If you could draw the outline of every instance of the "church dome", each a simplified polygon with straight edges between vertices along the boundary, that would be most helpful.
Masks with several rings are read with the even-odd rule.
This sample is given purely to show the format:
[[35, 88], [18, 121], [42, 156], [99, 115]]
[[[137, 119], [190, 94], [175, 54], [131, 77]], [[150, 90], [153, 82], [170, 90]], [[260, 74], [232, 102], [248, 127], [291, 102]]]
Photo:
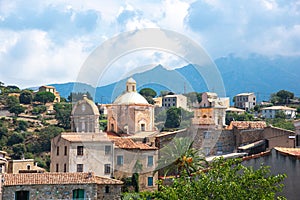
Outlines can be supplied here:
[[143, 96], [136, 92], [127, 92], [121, 95], [115, 100], [113, 104], [123, 105], [134, 104], [149, 104], [145, 98]]
[[129, 78], [126, 83], [126, 92], [119, 96], [114, 102], [114, 104], [122, 105], [135, 104], [149, 104], [145, 98], [143, 96], [136, 92], [136, 82], [133, 78]]
[[95, 104], [92, 100], [88, 99], [86, 95], [84, 95], [82, 100], [78, 101], [74, 106], [72, 110], [72, 114], [73, 116], [80, 115], [94, 115], [98, 116], [100, 115], [98, 107]]

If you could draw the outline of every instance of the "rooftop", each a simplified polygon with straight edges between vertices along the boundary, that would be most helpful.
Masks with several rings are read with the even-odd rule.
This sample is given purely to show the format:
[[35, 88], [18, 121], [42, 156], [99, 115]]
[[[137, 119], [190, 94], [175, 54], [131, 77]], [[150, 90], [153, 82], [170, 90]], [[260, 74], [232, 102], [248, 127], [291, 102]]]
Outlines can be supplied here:
[[289, 110], [296, 111], [296, 109], [295, 108], [291, 108], [286, 106], [272, 106], [270, 107], [266, 107], [261, 109], [264, 110]]
[[253, 93], [241, 93], [239, 94], [235, 95], [237, 96], [247, 96], [255, 94]]
[[96, 176], [95, 177], [94, 173], [86, 172], [88, 173], [34, 173], [12, 174], [5, 174], [3, 175], [4, 179], [4, 186], [25, 185], [43, 185], [64, 184], [97, 184], [101, 185], [112, 184], [123, 184], [123, 182], [122, 181], [113, 179]]
[[299, 159], [300, 159], [300, 148], [287, 148], [279, 147], [275, 147], [274, 149], [279, 152], [285, 155], [288, 155], [293, 156]]
[[131, 149], [148, 150], [155, 150], [158, 148], [154, 146], [149, 146], [148, 144], [139, 142], [135, 142], [131, 139], [129, 138], [117, 137], [113, 137], [112, 140], [116, 146], [122, 149]]
[[98, 133], [85, 133], [67, 132], [63, 132], [60, 137], [68, 141], [73, 142], [93, 142], [106, 141], [110, 141], [108, 137], [105, 135], [107, 134], [102, 132]]
[[226, 128], [230, 130], [234, 128], [234, 127], [238, 129], [262, 129], [266, 127], [266, 122], [262, 121], [232, 121], [228, 127]]

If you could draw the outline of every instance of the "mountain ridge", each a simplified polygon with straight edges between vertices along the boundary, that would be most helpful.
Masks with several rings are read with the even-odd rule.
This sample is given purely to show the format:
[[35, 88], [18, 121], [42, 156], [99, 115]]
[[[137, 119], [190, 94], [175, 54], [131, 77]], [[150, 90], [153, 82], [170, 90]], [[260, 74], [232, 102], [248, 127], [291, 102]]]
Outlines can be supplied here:
[[[227, 96], [231, 98], [237, 94], [243, 92], [255, 92], [259, 101], [269, 99], [271, 93], [277, 92], [282, 89], [288, 90], [295, 93], [296, 96], [300, 96], [300, 80], [298, 77], [300, 74], [300, 56], [289, 57], [279, 56], [273, 58], [254, 54], [246, 58], [242, 58], [232, 55], [216, 59], [215, 63], [222, 77]], [[137, 82], [137, 89], [148, 87], [153, 88], [158, 94], [162, 90], [170, 90], [176, 93], [181, 93], [194, 91], [199, 92], [203, 92], [208, 91], [205, 81], [192, 64], [171, 70], [165, 68], [160, 64], [150, 70], [132, 75]], [[94, 96], [94, 100], [99, 103], [110, 103], [125, 90], [125, 85], [127, 78], [124, 79], [104, 86], [95, 88], [85, 83], [78, 83], [72, 82], [60, 84], [52, 84], [62, 96], [66, 98], [72, 91], [75, 85], [79, 89], [76, 91], [89, 92]]]

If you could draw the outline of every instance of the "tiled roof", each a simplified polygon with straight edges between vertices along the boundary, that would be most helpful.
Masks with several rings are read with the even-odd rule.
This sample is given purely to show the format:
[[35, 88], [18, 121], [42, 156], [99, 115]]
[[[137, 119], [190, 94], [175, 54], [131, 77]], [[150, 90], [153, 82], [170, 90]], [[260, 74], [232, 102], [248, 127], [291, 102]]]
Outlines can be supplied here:
[[85, 173], [34, 173], [8, 174], [4, 174], [4, 186], [25, 185], [51, 185], [56, 184], [54, 185], [65, 184], [97, 184], [101, 185], [108, 184], [123, 184], [123, 182], [122, 181], [113, 179], [96, 176], [92, 173]]
[[276, 150], [281, 153], [283, 154], [292, 156], [296, 157], [300, 159], [300, 148], [287, 148], [279, 147], [275, 147], [275, 151]]
[[266, 122], [262, 121], [232, 121], [227, 129], [231, 130], [232, 129], [235, 127], [235, 128], [240, 129], [262, 129], [266, 127]]
[[115, 138], [111, 138], [115, 145], [120, 148], [123, 149], [132, 149], [149, 150], [156, 150], [157, 148], [153, 146], [150, 146], [144, 143], [139, 142], [135, 142], [131, 139], [130, 138], [114, 137]]

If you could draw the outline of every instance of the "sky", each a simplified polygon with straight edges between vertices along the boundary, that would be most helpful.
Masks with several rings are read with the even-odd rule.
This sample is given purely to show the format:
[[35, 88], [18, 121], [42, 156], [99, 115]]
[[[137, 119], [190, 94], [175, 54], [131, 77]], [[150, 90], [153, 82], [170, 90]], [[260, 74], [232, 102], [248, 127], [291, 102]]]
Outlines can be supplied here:
[[[300, 1], [294, 0], [251, 0], [247, 1], [235, 0], [188, 0], [184, 1], [178, 0], [113, 0], [109, 1], [99, 0], [80, 1], [76, 0], [49, 0], [45, 1], [39, 0], [0, 0], [0, 81], [8, 85], [16, 85], [22, 88], [44, 85], [54, 83], [62, 83], [75, 81], [86, 59], [104, 42], [125, 32], [139, 30], [145, 28], [159, 28], [174, 31], [186, 36], [200, 45], [213, 60], [231, 54], [238, 56], [246, 56], [254, 53], [269, 56], [281, 55], [286, 56], [298, 56], [300, 52]], [[175, 55], [163, 51], [141, 50], [126, 55], [111, 62], [111, 69], [102, 84], [107, 84], [116, 80], [124, 75], [125, 71], [132, 71], [132, 66], [161, 65], [172, 68], [180, 67], [186, 64], [184, 60]]]

